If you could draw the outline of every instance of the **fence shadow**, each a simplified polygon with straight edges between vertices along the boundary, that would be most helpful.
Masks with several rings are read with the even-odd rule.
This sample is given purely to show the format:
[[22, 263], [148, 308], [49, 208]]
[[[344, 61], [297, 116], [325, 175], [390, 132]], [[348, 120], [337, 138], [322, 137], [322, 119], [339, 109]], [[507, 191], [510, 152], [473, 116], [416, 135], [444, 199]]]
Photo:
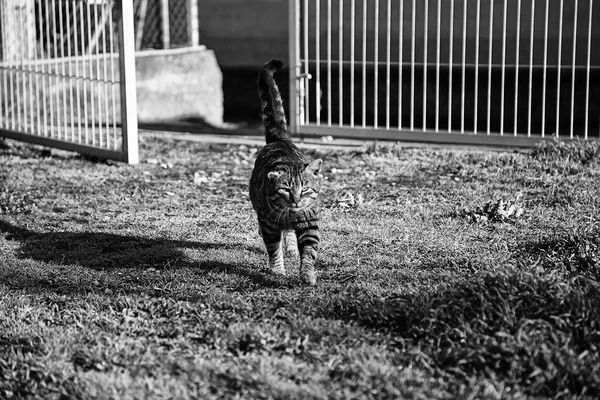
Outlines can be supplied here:
[[[234, 257], [233, 252], [240, 251], [254, 253], [261, 252], [257, 247], [239, 243], [232, 244], [161, 239], [154, 239], [131, 235], [124, 235], [100, 232], [54, 232], [40, 233], [0, 221], [0, 233], [4, 233], [5, 239], [18, 241], [17, 258], [27, 259], [60, 265], [75, 265], [97, 271], [116, 270], [131, 273], [142, 273], [150, 267], [159, 272], [167, 267], [171, 269], [180, 269], [189, 268], [200, 274], [211, 272], [237, 275], [249, 279], [252, 283], [265, 287], [280, 287], [282, 283], [269, 276], [268, 272], [250, 267], [239, 257]], [[12, 282], [11, 286], [23, 287], [36, 286], [45, 286], [52, 287], [52, 283], [38, 277], [27, 277], [17, 271], [9, 276], [0, 277], [0, 281]], [[229, 262], [211, 255], [211, 250], [229, 250], [234, 261]], [[185, 255], [185, 249], [200, 250], [205, 258], [194, 260]]]

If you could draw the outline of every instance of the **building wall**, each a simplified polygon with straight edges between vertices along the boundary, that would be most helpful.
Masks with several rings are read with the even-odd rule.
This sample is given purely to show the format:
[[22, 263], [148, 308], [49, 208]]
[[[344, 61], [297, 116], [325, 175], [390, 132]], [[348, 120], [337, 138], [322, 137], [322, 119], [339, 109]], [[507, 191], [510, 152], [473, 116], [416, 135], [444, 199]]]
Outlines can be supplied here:
[[200, 41], [210, 49], [214, 50], [221, 68], [233, 67], [258, 66], [273, 58], [288, 60], [288, 0], [199, 0], [200, 34]]

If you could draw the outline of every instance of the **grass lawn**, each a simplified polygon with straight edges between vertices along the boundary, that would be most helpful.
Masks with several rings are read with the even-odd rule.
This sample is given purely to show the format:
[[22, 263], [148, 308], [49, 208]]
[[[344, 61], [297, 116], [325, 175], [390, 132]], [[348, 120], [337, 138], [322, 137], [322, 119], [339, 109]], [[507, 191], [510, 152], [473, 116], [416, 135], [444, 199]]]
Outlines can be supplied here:
[[316, 288], [305, 286], [299, 281], [297, 260], [287, 260], [288, 277], [271, 276], [265, 271], [267, 261], [246, 189], [257, 147], [204, 143], [142, 135], [140, 166], [90, 161], [76, 155], [8, 141], [0, 149], [0, 399], [9, 398], [178, 398], [296, 398], [415, 398], [423, 399], [600, 397], [600, 147], [597, 142], [573, 144], [552, 143], [528, 152], [500, 152], [373, 145], [358, 150], [306, 149], [308, 159], [323, 158], [326, 181], [321, 196], [323, 237]]

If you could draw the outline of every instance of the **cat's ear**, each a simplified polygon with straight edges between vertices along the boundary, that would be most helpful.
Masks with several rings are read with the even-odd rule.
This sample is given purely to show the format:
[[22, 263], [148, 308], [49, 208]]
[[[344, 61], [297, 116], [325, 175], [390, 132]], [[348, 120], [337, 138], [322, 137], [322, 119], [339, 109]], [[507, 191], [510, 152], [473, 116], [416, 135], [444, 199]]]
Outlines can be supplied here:
[[267, 174], [268, 179], [273, 180], [281, 176], [282, 172], [280, 171], [272, 171]]
[[311, 174], [317, 175], [319, 174], [322, 166], [322, 161], [321, 159], [317, 159], [308, 164], [305, 169], [308, 173], [313, 173]]

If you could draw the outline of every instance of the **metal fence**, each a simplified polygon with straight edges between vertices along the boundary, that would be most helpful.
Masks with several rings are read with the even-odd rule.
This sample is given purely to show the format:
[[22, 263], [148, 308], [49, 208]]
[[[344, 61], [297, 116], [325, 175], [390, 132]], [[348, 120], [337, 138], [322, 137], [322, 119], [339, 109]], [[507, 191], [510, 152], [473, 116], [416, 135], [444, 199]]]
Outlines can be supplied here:
[[136, 41], [136, 50], [153, 49], [168, 49], [178, 47], [199, 45], [198, 12], [197, 0], [134, 0]]
[[1, 93], [0, 136], [136, 163], [138, 159], [137, 126], [135, 88], [135, 69], [133, 45], [133, 7], [128, 0], [2, 0], [0, 4], [1, 49], [0, 78]]
[[593, 51], [600, 47], [600, 5], [591, 0], [294, 0], [290, 8], [291, 111], [291, 128], [302, 134], [444, 142], [528, 145], [547, 137], [588, 138], [600, 137], [600, 53]]

